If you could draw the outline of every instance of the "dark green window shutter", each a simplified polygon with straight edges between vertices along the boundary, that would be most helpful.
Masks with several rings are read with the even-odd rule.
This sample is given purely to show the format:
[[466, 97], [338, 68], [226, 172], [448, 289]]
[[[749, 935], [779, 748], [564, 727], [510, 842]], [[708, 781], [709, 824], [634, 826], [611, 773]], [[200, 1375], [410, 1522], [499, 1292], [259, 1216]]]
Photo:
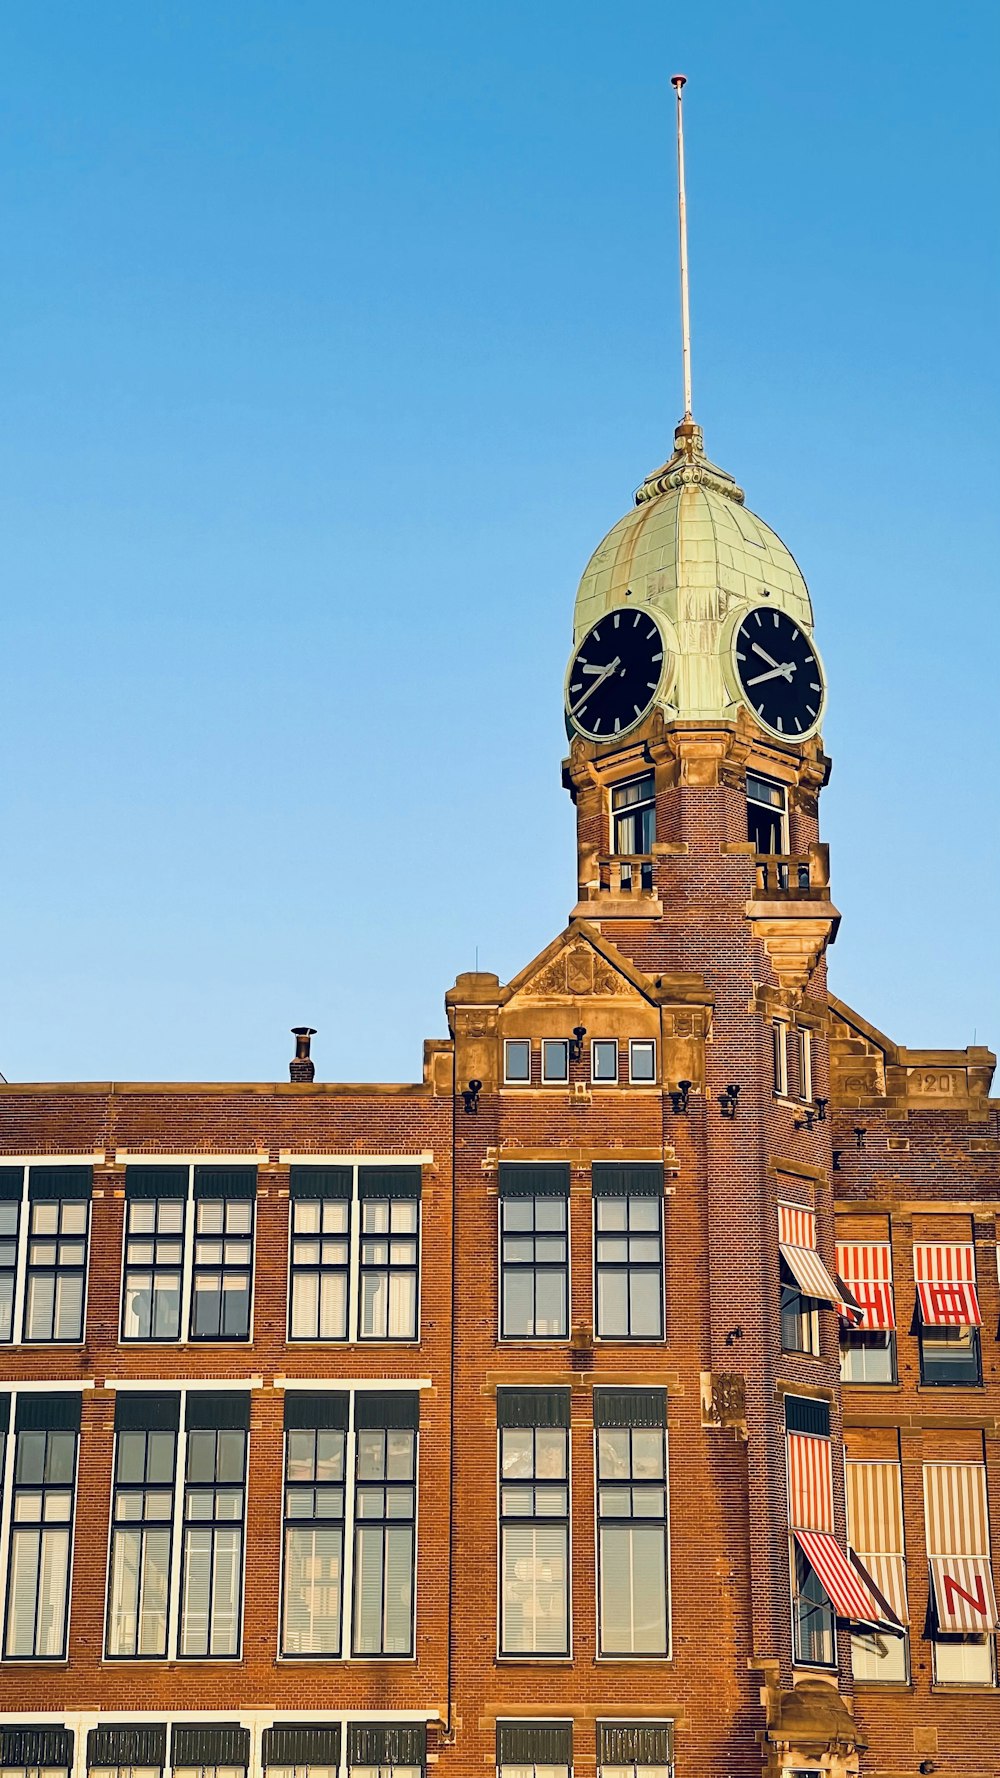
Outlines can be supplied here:
[[570, 1388], [528, 1389], [501, 1387], [497, 1389], [497, 1423], [500, 1428], [554, 1427], [570, 1427]]
[[359, 1722], [347, 1724], [348, 1767], [363, 1766], [394, 1765], [423, 1767], [426, 1762], [426, 1724], [407, 1722]]
[[65, 1392], [33, 1391], [18, 1392], [15, 1411], [15, 1430], [48, 1430], [79, 1431], [81, 1419], [82, 1391]]
[[417, 1430], [419, 1423], [419, 1392], [415, 1390], [399, 1391], [363, 1390], [355, 1394], [355, 1426], [360, 1429], [372, 1429], [376, 1428]]
[[573, 1726], [571, 1721], [543, 1720], [522, 1720], [518, 1721], [497, 1721], [497, 1764], [570, 1766], [572, 1761]]
[[293, 1199], [349, 1199], [352, 1194], [352, 1169], [348, 1166], [292, 1166], [290, 1173], [290, 1194]]
[[127, 1199], [156, 1199], [160, 1198], [181, 1199], [187, 1197], [189, 1170], [187, 1166], [162, 1166], [128, 1165], [125, 1172], [125, 1191]]
[[93, 1168], [89, 1166], [31, 1166], [29, 1171], [28, 1197], [32, 1201], [48, 1201], [68, 1199], [88, 1199], [92, 1194]]
[[310, 1724], [289, 1722], [277, 1724], [264, 1731], [262, 1739], [263, 1766], [303, 1765], [340, 1766], [341, 1731], [339, 1723]]
[[165, 1723], [128, 1725], [100, 1724], [87, 1735], [87, 1767], [126, 1766], [146, 1766], [163, 1767], [166, 1762], [167, 1729]]
[[7, 1392], [0, 1394], [0, 1434], [5, 1434], [9, 1431], [10, 1421], [10, 1396]]
[[784, 1399], [786, 1429], [828, 1437], [831, 1431], [830, 1410], [829, 1404], [823, 1400], [786, 1395]]
[[23, 1167], [7, 1167], [0, 1167], [0, 1201], [20, 1201], [23, 1191]]
[[186, 1399], [186, 1430], [248, 1430], [250, 1425], [250, 1393], [246, 1390], [218, 1392], [213, 1391], [189, 1390]]
[[610, 1722], [597, 1724], [597, 1766], [669, 1766], [673, 1758], [673, 1725], [669, 1722]]
[[69, 1729], [47, 1725], [21, 1725], [0, 1728], [0, 1767], [71, 1767], [73, 1763], [74, 1733]]
[[421, 1179], [422, 1171], [420, 1165], [399, 1165], [395, 1166], [363, 1166], [359, 1169], [358, 1182], [359, 1198], [364, 1199], [419, 1199], [421, 1194]]
[[171, 1767], [184, 1766], [227, 1765], [248, 1766], [250, 1756], [250, 1730], [235, 1723], [174, 1724], [172, 1732]]
[[310, 1391], [312, 1390], [285, 1390], [284, 1407], [284, 1425], [286, 1430], [317, 1429], [333, 1429], [346, 1431], [348, 1425], [349, 1397], [346, 1391]]
[[549, 1197], [567, 1197], [570, 1189], [570, 1168], [568, 1164], [558, 1163], [501, 1163], [498, 1170], [499, 1195], [504, 1198]]
[[207, 1166], [195, 1166], [194, 1185], [195, 1199], [231, 1199], [250, 1200], [256, 1198], [257, 1186], [257, 1167], [222, 1168]]
[[667, 1396], [664, 1388], [595, 1388], [593, 1396], [594, 1423], [596, 1427], [617, 1428], [664, 1428], [667, 1423]]
[[594, 1197], [616, 1197], [639, 1196], [663, 1197], [664, 1169], [661, 1163], [595, 1163], [592, 1167], [592, 1188]]
[[178, 1431], [180, 1421], [180, 1393], [171, 1391], [118, 1391], [115, 1397], [115, 1432], [128, 1431], [165, 1430]]

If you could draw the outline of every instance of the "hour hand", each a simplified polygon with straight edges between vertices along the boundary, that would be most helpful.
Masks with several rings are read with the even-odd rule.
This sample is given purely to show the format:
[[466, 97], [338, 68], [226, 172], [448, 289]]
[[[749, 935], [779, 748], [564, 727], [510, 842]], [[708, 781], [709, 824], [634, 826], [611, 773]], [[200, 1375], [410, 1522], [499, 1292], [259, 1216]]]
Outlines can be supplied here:
[[752, 651], [756, 653], [772, 668], [778, 669], [778, 664], [770, 654], [755, 641], [751, 645]]
[[776, 666], [746, 681], [747, 687], [755, 686], [779, 676], [783, 677], [787, 682], [791, 682], [796, 663], [792, 662]]

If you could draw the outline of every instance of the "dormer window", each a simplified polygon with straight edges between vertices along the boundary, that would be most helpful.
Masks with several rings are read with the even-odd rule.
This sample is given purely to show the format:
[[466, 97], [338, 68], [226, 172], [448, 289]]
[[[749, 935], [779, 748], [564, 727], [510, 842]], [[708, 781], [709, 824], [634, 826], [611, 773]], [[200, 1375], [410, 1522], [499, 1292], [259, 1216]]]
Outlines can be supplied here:
[[754, 844], [757, 853], [771, 856], [788, 854], [787, 790], [784, 785], [748, 771], [746, 780], [747, 792], [747, 836]]
[[612, 850], [617, 855], [633, 856], [650, 854], [655, 840], [655, 775], [651, 772], [614, 786], [611, 792]]

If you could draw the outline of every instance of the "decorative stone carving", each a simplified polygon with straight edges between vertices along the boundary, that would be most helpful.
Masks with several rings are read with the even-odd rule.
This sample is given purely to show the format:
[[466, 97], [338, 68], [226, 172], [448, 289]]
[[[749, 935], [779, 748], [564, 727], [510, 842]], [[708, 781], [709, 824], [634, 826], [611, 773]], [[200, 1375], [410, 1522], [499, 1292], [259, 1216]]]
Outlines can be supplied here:
[[701, 1373], [702, 1426], [734, 1429], [744, 1441], [748, 1436], [746, 1409], [745, 1380], [739, 1373]]
[[763, 1688], [761, 1700], [767, 1712], [767, 1731], [763, 1750], [765, 1778], [774, 1778], [790, 1770], [807, 1769], [819, 1778], [858, 1778], [860, 1753], [866, 1748], [847, 1701], [840, 1696], [833, 1682], [817, 1678], [800, 1680], [789, 1692], [772, 1685]]

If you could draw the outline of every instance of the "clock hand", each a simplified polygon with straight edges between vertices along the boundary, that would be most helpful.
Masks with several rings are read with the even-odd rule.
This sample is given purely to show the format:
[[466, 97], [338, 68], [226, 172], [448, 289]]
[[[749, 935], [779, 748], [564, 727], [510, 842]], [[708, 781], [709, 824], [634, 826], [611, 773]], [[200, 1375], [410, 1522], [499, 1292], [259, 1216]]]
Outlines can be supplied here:
[[777, 668], [778, 664], [770, 654], [765, 651], [755, 640], [751, 645], [752, 651], [757, 653], [770, 667]]
[[787, 682], [791, 684], [792, 676], [796, 663], [793, 662], [775, 666], [770, 670], [746, 681], [747, 687], [755, 686], [779, 676], [784, 677]]
[[597, 676], [575, 705], [571, 706], [570, 713], [575, 715], [605, 679], [615, 672], [620, 665], [620, 657], [616, 657], [608, 666], [599, 671]]
[[590, 675], [605, 674], [607, 670], [595, 665], [582, 664], [581, 671], [586, 674]]

